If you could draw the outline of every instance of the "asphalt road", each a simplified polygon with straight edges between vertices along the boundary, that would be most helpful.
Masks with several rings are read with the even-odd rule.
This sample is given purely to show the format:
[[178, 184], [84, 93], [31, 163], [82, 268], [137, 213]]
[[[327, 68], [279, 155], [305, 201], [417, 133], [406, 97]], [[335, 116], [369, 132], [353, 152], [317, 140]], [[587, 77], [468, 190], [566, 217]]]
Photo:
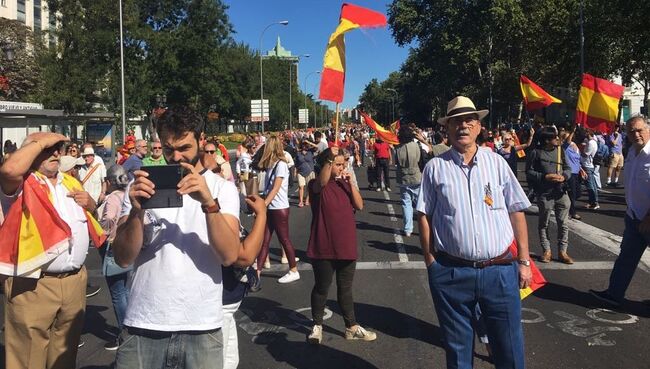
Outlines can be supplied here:
[[[296, 198], [292, 199], [290, 230], [292, 240], [297, 249], [301, 279], [289, 285], [279, 285], [276, 280], [286, 272], [288, 266], [280, 264], [279, 245], [275, 237], [271, 245], [272, 268], [263, 273], [262, 290], [246, 297], [236, 317], [238, 326], [241, 368], [444, 368], [445, 362], [439, 326], [433, 307], [419, 245], [417, 229], [409, 239], [400, 235], [402, 216], [397, 185], [393, 183], [393, 193], [362, 190], [366, 208], [357, 214], [359, 261], [354, 284], [355, 308], [358, 322], [379, 335], [375, 342], [350, 342], [343, 339], [344, 326], [336, 301], [336, 288], [332, 286], [326, 315], [323, 344], [316, 347], [304, 343], [310, 324], [310, 293], [313, 286], [313, 275], [305, 254], [311, 216], [310, 209], [296, 207]], [[581, 211], [583, 222], [571, 221], [569, 252], [577, 262], [571, 267], [555, 262], [540, 266], [549, 284], [523, 301], [527, 368], [648, 368], [650, 351], [646, 350], [647, 334], [650, 330], [650, 307], [638, 301], [650, 298], [647, 288], [649, 278], [647, 265], [637, 272], [627, 295], [629, 300], [619, 312], [603, 310], [598, 302], [587, 293], [588, 289], [606, 286], [617, 246], [616, 241], [622, 234], [625, 205], [622, 188], [602, 194], [600, 211]], [[100, 264], [98, 254], [92, 249], [87, 263], [92, 282], [104, 286], [99, 294], [89, 299], [83, 339], [86, 344], [79, 351], [78, 368], [108, 368], [115, 354], [102, 348], [115, 329], [115, 320], [105, 282], [99, 272]], [[537, 233], [537, 216], [531, 212], [527, 215], [532, 253], [541, 253]], [[476, 368], [491, 368], [484, 346], [476, 344]], [[361, 186], [365, 186], [365, 167], [356, 172]], [[243, 216], [244, 224], [250, 223], [250, 218]], [[557, 233], [552, 224], [550, 235]]]

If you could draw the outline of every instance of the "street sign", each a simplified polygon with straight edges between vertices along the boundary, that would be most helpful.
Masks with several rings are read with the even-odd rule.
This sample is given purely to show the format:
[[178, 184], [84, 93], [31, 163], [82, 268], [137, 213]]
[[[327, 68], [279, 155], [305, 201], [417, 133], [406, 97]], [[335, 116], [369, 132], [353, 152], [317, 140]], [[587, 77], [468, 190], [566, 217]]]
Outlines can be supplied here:
[[251, 122], [258, 122], [262, 121], [262, 108], [264, 111], [264, 121], [269, 121], [269, 100], [264, 98], [263, 102], [264, 102], [262, 107], [261, 100], [257, 99], [258, 100], [251, 100]]
[[299, 124], [308, 124], [309, 122], [309, 109], [299, 109]]

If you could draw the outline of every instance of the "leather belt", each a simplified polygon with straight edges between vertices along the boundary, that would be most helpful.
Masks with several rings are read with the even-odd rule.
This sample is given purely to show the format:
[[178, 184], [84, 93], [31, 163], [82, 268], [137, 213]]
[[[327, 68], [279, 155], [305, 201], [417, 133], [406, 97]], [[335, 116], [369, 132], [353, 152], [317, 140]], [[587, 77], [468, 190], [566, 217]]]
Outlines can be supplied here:
[[453, 263], [457, 264], [461, 266], [470, 267], [477, 269], [480, 269], [495, 265], [508, 265], [512, 263], [516, 259], [513, 259], [508, 248], [504, 253], [496, 257], [487, 260], [477, 261], [468, 260], [453, 256], [449, 254], [442, 251], [437, 251], [435, 255], [436, 258], [441, 257]]
[[128, 326], [123, 327], [128, 333], [130, 335], [135, 335], [144, 337], [152, 339], [159, 339], [168, 338], [177, 333], [191, 335], [198, 335], [218, 332], [222, 328], [210, 329], [212, 330], [198, 331], [161, 331], [151, 330]]
[[81, 268], [70, 271], [64, 272], [48, 272], [42, 271], [41, 274], [41, 278], [45, 277], [58, 278], [63, 278], [74, 275], [78, 274], [81, 269]]

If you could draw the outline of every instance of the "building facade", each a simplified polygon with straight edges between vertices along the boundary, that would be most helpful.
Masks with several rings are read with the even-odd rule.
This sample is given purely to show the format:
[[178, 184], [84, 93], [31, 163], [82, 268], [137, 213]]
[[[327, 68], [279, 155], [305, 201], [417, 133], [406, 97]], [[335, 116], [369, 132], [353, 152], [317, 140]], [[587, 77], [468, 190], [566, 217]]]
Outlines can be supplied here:
[[0, 17], [8, 19], [17, 20], [23, 23], [34, 31], [44, 31], [55, 27], [56, 23], [56, 17], [48, 11], [47, 2], [46, 0], [0, 0]]

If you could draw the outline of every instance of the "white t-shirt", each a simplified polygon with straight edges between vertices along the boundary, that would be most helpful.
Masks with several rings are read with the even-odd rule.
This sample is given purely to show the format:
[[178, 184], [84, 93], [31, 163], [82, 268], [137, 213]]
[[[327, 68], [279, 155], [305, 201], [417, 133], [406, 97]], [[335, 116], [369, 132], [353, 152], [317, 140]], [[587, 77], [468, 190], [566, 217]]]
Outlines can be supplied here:
[[295, 166], [294, 160], [293, 159], [290, 153], [286, 151], [284, 151], [284, 155], [287, 162], [288, 167], [290, 168]]
[[[151, 209], [145, 211], [144, 244], [135, 262], [129, 285], [128, 305], [124, 321], [126, 326], [159, 331], [182, 331], [193, 330], [202, 331], [216, 329], [222, 327], [222, 262], [209, 244], [206, 220], [198, 201], [193, 200], [189, 195], [183, 195], [183, 208]], [[239, 196], [235, 185], [210, 171], [203, 174], [213, 197], [218, 198], [222, 213], [231, 215], [239, 219]], [[122, 214], [128, 214], [131, 208], [129, 197], [125, 196]]]
[[593, 159], [597, 151], [597, 141], [594, 139], [588, 139], [583, 155], [581, 157], [581, 163], [583, 167], [588, 168], [594, 168]]
[[[282, 178], [282, 184], [278, 192], [269, 205], [268, 209], [284, 209], [289, 208], [288, 191], [289, 168], [286, 162], [282, 161], [278, 161], [276, 166], [275, 164], [266, 170], [265, 179], [265, 194], [267, 194], [272, 190], [275, 178]], [[273, 169], [275, 166], [275, 171], [273, 174]]]
[[104, 165], [93, 162], [92, 166], [88, 168], [85, 164], [79, 171], [79, 176], [80, 182], [82, 181], [94, 166], [99, 166], [93, 172], [83, 185], [84, 189], [88, 192], [95, 202], [98, 202], [100, 195], [102, 191], [102, 184], [106, 177], [106, 169]]

